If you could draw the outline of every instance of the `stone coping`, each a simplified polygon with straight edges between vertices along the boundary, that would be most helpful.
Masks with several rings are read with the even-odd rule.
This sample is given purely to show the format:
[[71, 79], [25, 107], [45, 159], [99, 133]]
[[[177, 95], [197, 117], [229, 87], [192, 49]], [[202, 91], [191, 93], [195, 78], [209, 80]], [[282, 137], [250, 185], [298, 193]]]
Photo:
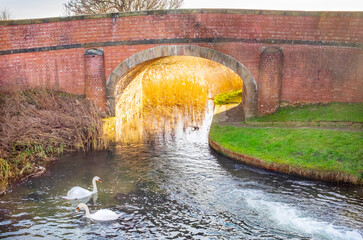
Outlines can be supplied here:
[[363, 185], [363, 179], [359, 180], [357, 176], [342, 172], [335, 172], [319, 170], [307, 169], [299, 168], [294, 166], [290, 166], [285, 164], [269, 162], [250, 156], [234, 152], [230, 150], [223, 147], [216, 142], [209, 139], [209, 144], [213, 149], [222, 154], [226, 156], [231, 158], [253, 166], [287, 174], [318, 180], [333, 182], [341, 183], [345, 183], [359, 185]]
[[159, 15], [199, 14], [230, 14], [253, 15], [266, 15], [289, 16], [296, 16], [333, 17], [363, 17], [363, 12], [343, 11], [294, 11], [272, 10], [260, 10], [238, 9], [169, 9], [165, 10], [149, 10], [145, 11], [125, 12], [120, 12], [103, 14], [83, 15], [73, 16], [69, 16], [46, 18], [30, 19], [8, 20], [0, 20], [0, 26], [24, 25], [33, 24], [37, 24], [57, 22], [61, 22], [82, 20], [95, 19], [112, 18], [129, 17], [136, 16]]

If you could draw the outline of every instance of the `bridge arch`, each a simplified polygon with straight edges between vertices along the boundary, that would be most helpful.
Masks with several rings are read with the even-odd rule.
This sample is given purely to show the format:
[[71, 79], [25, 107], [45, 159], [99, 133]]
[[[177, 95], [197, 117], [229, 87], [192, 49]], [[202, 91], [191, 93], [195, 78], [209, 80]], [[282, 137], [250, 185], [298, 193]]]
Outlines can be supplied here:
[[[162, 57], [173, 56], [179, 55], [180, 56], [193, 56], [208, 59], [219, 63], [229, 68], [239, 75], [243, 81], [243, 101], [245, 116], [246, 118], [257, 115], [258, 109], [257, 101], [258, 99], [258, 94], [256, 81], [248, 69], [242, 64], [232, 57], [213, 49], [209, 48], [192, 45], [166, 45], [164, 46], [159, 46], [136, 53], [118, 65], [112, 72], [106, 82], [106, 93], [107, 103], [110, 109], [112, 116], [115, 116], [115, 100], [117, 96], [117, 85], [122, 80], [124, 75], [134, 67], [145, 62]], [[130, 82], [122, 83], [124, 90]]]

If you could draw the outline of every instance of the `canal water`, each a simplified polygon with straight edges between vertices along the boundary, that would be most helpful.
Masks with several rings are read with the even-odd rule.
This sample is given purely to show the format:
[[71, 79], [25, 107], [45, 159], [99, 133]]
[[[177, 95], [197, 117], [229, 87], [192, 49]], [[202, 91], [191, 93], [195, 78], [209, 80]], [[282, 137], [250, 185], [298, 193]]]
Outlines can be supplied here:
[[[209, 116], [199, 128], [192, 126], [181, 126], [177, 130], [155, 135], [141, 141], [119, 143], [106, 151], [85, 154], [81, 153], [65, 156], [51, 166], [47, 175], [15, 186], [12, 191], [0, 197], [0, 238], [19, 239], [211, 239], [363, 239], [363, 190], [359, 187], [332, 184], [308, 180], [254, 168], [220, 155], [211, 149], [208, 144], [208, 134], [211, 118]], [[119, 220], [110, 222], [94, 222], [85, 218], [83, 212], [76, 212], [76, 207], [79, 202], [86, 202], [92, 212], [102, 208], [110, 209], [122, 215]], [[70, 188], [76, 185], [91, 189], [91, 181], [94, 176], [98, 176], [103, 180], [98, 185], [99, 193], [90, 198], [79, 201], [69, 201], [62, 198]]]

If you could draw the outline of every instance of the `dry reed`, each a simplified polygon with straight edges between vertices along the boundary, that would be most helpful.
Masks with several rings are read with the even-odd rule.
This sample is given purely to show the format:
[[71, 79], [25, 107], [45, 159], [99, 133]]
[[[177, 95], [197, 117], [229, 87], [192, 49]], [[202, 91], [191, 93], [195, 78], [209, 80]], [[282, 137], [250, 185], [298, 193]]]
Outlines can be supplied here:
[[218, 63], [203, 58], [180, 56], [172, 56], [159, 59], [131, 71], [125, 78], [133, 78], [130, 84], [117, 99], [116, 113], [117, 121], [116, 127], [117, 131], [117, 137], [119, 138], [126, 134], [123, 129], [126, 127], [131, 128], [133, 133], [131, 139], [138, 140], [143, 137], [134, 137], [138, 134], [142, 136], [145, 132], [149, 134], [167, 130], [172, 130], [178, 123], [182, 119], [184, 125], [189, 126], [198, 126], [203, 120], [206, 107], [209, 98], [213, 98], [220, 93], [229, 91], [242, 89], [243, 82], [240, 77], [228, 68]]
[[8, 183], [12, 181], [19, 180], [38, 171], [44, 171], [44, 167], [45, 163], [63, 152], [70, 152], [80, 150], [100, 149], [105, 147], [106, 142], [102, 138], [102, 120], [96, 107], [86, 99], [82, 97], [40, 89], [34, 89], [16, 93], [0, 94], [0, 192], [3, 192]]

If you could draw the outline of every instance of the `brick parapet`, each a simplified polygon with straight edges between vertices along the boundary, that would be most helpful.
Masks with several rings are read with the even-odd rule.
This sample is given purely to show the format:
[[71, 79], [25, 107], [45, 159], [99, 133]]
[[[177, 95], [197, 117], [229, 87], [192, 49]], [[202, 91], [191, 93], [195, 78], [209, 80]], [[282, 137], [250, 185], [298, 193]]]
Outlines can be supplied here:
[[285, 16], [298, 16], [303, 17], [310, 16], [319, 17], [323, 16], [332, 17], [352, 17], [363, 18], [363, 12], [343, 11], [336, 12], [332, 11], [290, 11], [268, 10], [260, 10], [238, 9], [170, 9], [168, 10], [153, 10], [133, 12], [113, 13], [99, 14], [87, 15], [69, 16], [46, 18], [27, 19], [11, 20], [0, 21], [0, 26], [3, 25], [7, 26], [10, 25], [19, 25], [36, 24], [58, 22], [62, 22], [82, 20], [93, 19], [113, 18], [138, 16], [153, 15], [164, 15], [187, 14], [232, 14], [255, 15]]
[[230, 42], [252, 42], [272, 44], [291, 44], [339, 46], [362, 48], [363, 36], [362, 30], [363, 28], [362, 13], [347, 12], [343, 13], [335, 12], [295, 12], [263, 11], [250, 11], [242, 10], [238, 11], [200, 10], [175, 10], [173, 11], [154, 11], [119, 14], [90, 15], [60, 18], [33, 20], [0, 21], [0, 28], [2, 33], [0, 37], [0, 54], [6, 54], [30, 51], [39, 51], [56, 50], [64, 48], [81, 48], [103, 47], [113, 45], [130, 45], [166, 43], [173, 43], [197, 42], [211, 42], [215, 41]]

